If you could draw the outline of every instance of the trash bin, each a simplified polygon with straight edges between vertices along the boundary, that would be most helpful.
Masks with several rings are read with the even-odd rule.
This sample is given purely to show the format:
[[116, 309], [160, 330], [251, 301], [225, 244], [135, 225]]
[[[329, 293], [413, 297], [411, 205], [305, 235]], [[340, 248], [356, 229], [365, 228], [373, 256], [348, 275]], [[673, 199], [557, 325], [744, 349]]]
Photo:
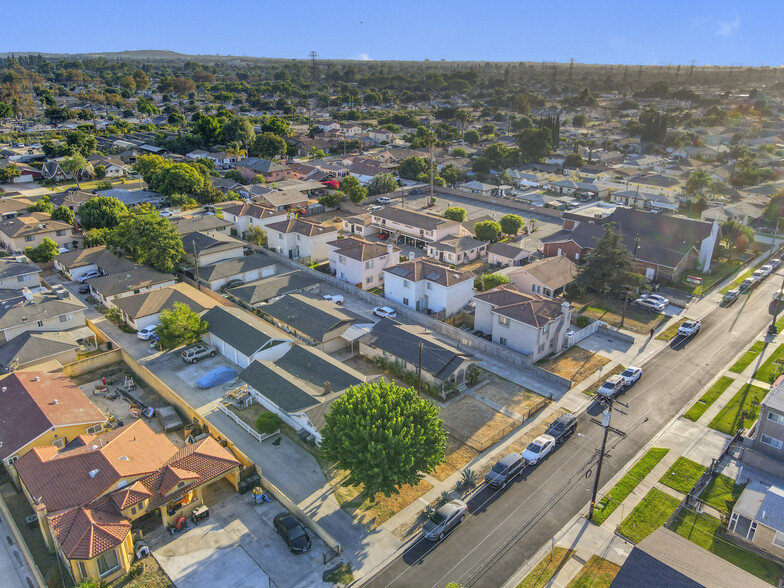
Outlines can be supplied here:
[[109, 341], [108, 341], [106, 345], [107, 345], [107, 350], [112, 350], [113, 348], [113, 342]]

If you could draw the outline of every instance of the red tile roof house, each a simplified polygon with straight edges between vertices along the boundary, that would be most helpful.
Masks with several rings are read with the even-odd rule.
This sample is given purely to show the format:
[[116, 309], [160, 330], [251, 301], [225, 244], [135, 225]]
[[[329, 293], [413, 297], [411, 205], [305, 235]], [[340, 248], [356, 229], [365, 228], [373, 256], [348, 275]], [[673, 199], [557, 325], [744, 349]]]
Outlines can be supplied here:
[[225, 478], [237, 489], [239, 478], [240, 463], [210, 436], [179, 449], [165, 435], [155, 433], [144, 421], [140, 421], [97, 435], [80, 435], [61, 450], [53, 446], [34, 448], [15, 463], [23, 491], [36, 513], [44, 540], [50, 551], [58, 554], [76, 583], [89, 578], [107, 583], [127, 573], [133, 560], [133, 528], [138, 520], [157, 511], [164, 526], [171, 524], [181, 515], [188, 515], [204, 502], [203, 493], [206, 487]]

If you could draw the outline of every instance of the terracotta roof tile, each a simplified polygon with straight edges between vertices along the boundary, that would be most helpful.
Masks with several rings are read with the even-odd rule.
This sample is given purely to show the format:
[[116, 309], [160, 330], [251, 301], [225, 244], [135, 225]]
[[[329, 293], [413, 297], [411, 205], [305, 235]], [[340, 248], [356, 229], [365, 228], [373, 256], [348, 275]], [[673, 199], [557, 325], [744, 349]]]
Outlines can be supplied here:
[[51, 528], [58, 540], [66, 557], [70, 559], [91, 559], [108, 550], [119, 546], [131, 530], [131, 523], [122, 517], [114, 508], [109, 499], [104, 499], [88, 507], [77, 507], [57, 513], [48, 517]]

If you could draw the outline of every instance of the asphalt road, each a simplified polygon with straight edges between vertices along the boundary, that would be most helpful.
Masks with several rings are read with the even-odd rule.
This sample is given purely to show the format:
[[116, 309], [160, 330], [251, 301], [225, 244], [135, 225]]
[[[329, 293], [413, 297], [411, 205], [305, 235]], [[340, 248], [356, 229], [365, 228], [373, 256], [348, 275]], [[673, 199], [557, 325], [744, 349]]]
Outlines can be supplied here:
[[[589, 439], [574, 436], [536, 467], [530, 466], [507, 489], [495, 491], [484, 485], [469, 501], [469, 517], [439, 544], [419, 539], [365, 584], [374, 587], [443, 587], [450, 581], [466, 587], [499, 587], [576, 514], [584, 510], [589, 500], [602, 431], [600, 426], [591, 422], [592, 417], [601, 420], [602, 406], [593, 402], [579, 418], [577, 431]], [[749, 295], [744, 295], [728, 308], [717, 308], [704, 318], [701, 331], [691, 340], [676, 339], [644, 366], [644, 376], [618, 400], [628, 404], [628, 408], [615, 404], [611, 425], [627, 434], [623, 437], [610, 433], [600, 484], [600, 488], [674, 417], [681, 413], [699, 391], [769, 324], [772, 312], [771, 295], [781, 285], [783, 267], [778, 274], [770, 277]]]

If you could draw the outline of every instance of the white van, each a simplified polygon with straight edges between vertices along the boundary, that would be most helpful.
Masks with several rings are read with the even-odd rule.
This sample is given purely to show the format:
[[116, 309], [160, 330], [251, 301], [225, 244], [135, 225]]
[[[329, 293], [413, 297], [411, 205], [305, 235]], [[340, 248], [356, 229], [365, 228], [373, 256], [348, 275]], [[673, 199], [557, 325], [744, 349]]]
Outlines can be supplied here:
[[386, 205], [390, 204], [391, 201], [390, 198], [381, 196], [383, 197], [381, 197], [377, 198], [377, 202], [380, 204]]

